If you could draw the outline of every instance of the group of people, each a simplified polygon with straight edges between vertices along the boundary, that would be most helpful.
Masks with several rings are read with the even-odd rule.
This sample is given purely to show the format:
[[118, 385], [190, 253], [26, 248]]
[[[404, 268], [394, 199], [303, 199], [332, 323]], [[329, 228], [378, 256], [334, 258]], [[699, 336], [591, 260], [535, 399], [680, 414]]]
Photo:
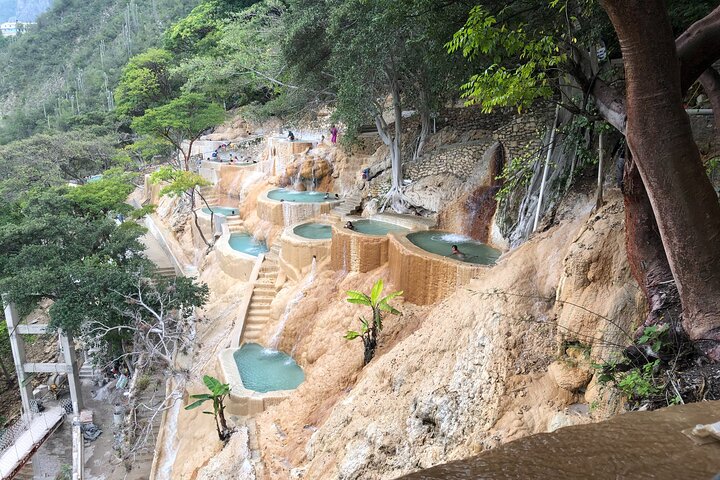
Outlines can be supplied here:
[[[330, 139], [332, 144], [336, 144], [337, 142], [339, 131], [335, 124], [332, 124], [330, 130]], [[294, 142], [296, 139], [295, 134], [289, 129], [287, 137], [290, 142]], [[324, 134], [321, 138], [321, 143], [324, 143], [325, 139]]]

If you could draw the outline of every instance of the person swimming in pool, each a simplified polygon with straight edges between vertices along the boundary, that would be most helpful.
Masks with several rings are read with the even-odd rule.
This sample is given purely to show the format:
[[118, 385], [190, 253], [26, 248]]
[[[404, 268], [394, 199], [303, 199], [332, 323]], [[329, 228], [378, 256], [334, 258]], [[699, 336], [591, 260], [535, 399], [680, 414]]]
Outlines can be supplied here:
[[452, 251], [451, 256], [454, 256], [460, 260], [464, 260], [467, 256], [459, 250], [457, 246], [458, 245], [452, 245], [451, 248]]
[[329, 193], [325, 193], [324, 197], [322, 197], [326, 200], [329, 199], [330, 195]]

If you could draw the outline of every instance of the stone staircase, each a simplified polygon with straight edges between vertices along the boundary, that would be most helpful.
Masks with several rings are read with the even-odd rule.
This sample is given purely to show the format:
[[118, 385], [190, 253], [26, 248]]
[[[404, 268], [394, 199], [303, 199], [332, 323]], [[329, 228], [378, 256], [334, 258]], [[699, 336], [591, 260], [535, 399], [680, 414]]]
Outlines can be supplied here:
[[271, 304], [276, 295], [276, 284], [279, 272], [279, 263], [280, 245], [279, 240], [275, 240], [269, 251], [265, 256], [252, 292], [250, 303], [249, 303], [241, 337], [241, 343], [250, 342], [256, 342], [265, 326], [270, 319]]
[[160, 276], [166, 278], [173, 278], [177, 276], [177, 274], [174, 267], [159, 267], [155, 269], [155, 273]]
[[93, 379], [95, 372], [95, 368], [92, 366], [90, 361], [85, 361], [79, 370], [79, 379]]
[[346, 216], [353, 214], [361, 207], [363, 197], [359, 191], [356, 191], [343, 198], [342, 202], [331, 210], [328, 215], [338, 220], [342, 220]]
[[240, 231], [244, 231], [244, 226], [243, 228], [244, 223], [239, 215], [235, 215], [231, 216], [226, 216], [226, 224], [231, 234], [232, 233]]
[[[222, 197], [218, 195], [213, 187], [200, 187], [199, 191], [202, 196], [205, 200], [210, 206], [215, 206], [219, 204], [221, 198]], [[197, 202], [201, 207], [205, 207], [203, 200], [198, 197]]]

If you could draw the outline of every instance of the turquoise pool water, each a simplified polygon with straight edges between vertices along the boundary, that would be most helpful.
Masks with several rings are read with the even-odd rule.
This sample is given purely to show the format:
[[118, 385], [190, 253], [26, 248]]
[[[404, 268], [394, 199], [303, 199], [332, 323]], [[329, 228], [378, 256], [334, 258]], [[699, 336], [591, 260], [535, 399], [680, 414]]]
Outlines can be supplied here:
[[406, 232], [410, 230], [391, 223], [373, 220], [359, 220], [357, 221], [353, 221], [354, 231], [368, 235], [379, 236], [384, 236], [391, 232]]
[[237, 365], [244, 387], [250, 390], [263, 393], [272, 391], [296, 389], [304, 380], [304, 372], [291, 357], [282, 352], [266, 349], [257, 343], [249, 343], [234, 352], [233, 356]]
[[267, 195], [269, 199], [281, 201], [279, 200], [301, 203], [322, 203], [337, 200], [332, 192], [329, 197], [325, 199], [326, 192], [293, 191], [295, 190], [281, 188], [269, 191]]
[[87, 179], [87, 183], [93, 183], [98, 181], [102, 179], [104, 175], [100, 174], [96, 174], [96, 175], [91, 176]]
[[[448, 257], [468, 263], [491, 265], [495, 263], [501, 253], [500, 251], [480, 242], [475, 241], [462, 235], [454, 234], [438, 231], [422, 231], [409, 234], [407, 237], [413, 244], [428, 252]], [[461, 256], [452, 255], [451, 245], [457, 245], [458, 249], [463, 255]]]
[[203, 212], [209, 215], [211, 208], [215, 215], [221, 215], [226, 216], [237, 215], [239, 211], [238, 208], [232, 207], [216, 206], [210, 207], [212, 208], [204, 207], [202, 209]]
[[330, 225], [322, 223], [316, 223], [312, 222], [296, 226], [293, 230], [294, 233], [299, 236], [310, 239], [330, 239], [332, 236], [332, 230]]
[[262, 253], [266, 253], [268, 249], [265, 243], [257, 242], [251, 235], [243, 233], [232, 233], [229, 239], [229, 243], [230, 247], [237, 251], [251, 255], [256, 256]]

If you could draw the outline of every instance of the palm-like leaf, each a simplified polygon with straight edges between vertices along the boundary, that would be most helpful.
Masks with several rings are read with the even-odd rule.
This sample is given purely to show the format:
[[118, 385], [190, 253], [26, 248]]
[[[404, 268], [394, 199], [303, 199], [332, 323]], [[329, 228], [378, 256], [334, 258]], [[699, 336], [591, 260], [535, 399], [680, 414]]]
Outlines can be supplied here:
[[213, 377], [206, 375], [202, 378], [204, 383], [210, 391], [214, 394], [219, 391], [221, 390], [222, 383], [220, 381]]
[[372, 288], [370, 297], [372, 306], [373, 305], [377, 305], [379, 299], [383, 289], [383, 280], [379, 279], [373, 286]]
[[201, 399], [203, 400], [198, 400], [189, 405], [185, 407], [185, 410], [191, 410], [197, 408], [203, 404], [208, 400], [206, 399]]
[[347, 293], [348, 297], [347, 300], [349, 303], [360, 304], [370, 306], [371, 304], [371, 298], [365, 294], [361, 292], [349, 290]]

